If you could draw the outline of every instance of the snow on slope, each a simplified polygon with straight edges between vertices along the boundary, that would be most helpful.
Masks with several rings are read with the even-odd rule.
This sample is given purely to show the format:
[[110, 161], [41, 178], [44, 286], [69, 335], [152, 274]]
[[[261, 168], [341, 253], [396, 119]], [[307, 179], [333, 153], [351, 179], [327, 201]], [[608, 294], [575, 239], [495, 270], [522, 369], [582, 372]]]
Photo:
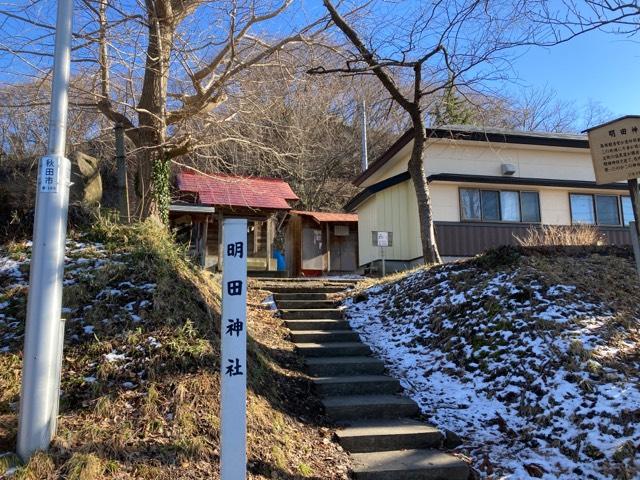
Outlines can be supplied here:
[[[143, 321], [147, 311], [152, 307], [155, 284], [142, 282], [122, 281], [122, 272], [127, 272], [132, 267], [127, 263], [130, 253], [109, 253], [101, 243], [67, 240], [64, 277], [65, 293], [63, 317], [67, 319], [65, 329], [72, 342], [78, 343], [97, 334], [101, 337], [107, 331], [124, 331], [126, 326], [136, 325]], [[30, 243], [12, 245], [12, 251], [0, 250], [0, 353], [15, 353], [21, 350], [24, 339], [24, 319], [28, 285], [28, 272], [31, 247]], [[123, 360], [131, 360], [124, 353], [115, 350], [103, 356], [103, 363], [117, 363], [119, 370], [127, 365]], [[149, 337], [143, 344], [137, 346], [140, 357], [144, 357], [145, 352], [154, 350], [160, 346], [155, 338]], [[99, 365], [93, 365], [92, 371], [83, 378], [87, 385], [95, 381]], [[137, 384], [126, 382], [123, 386], [133, 388]], [[104, 288], [94, 291], [97, 285], [103, 284]], [[134, 278], [132, 273], [126, 278]]]
[[623, 348], [638, 348], [627, 340], [618, 341], [615, 346], [607, 340], [622, 334], [612, 323], [613, 313], [610, 308], [579, 293], [574, 285], [550, 284], [535, 269], [521, 263], [487, 272], [471, 261], [466, 263], [416, 271], [397, 282], [372, 287], [346, 300], [347, 314], [352, 325], [398, 378], [432, 423], [461, 435], [465, 442], [460, 451], [469, 455], [483, 478], [527, 479], [532, 476], [550, 479], [579, 479], [640, 478], [640, 439], [640, 400], [639, 365], [618, 366], [610, 360]]

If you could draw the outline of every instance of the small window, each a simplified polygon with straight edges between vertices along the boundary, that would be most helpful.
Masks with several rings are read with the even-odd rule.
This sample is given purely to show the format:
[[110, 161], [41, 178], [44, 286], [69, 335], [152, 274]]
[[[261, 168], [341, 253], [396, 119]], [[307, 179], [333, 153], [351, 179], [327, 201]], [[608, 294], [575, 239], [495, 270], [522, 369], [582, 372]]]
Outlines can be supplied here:
[[520, 211], [519, 192], [513, 191], [500, 191], [501, 217], [503, 221], [520, 222]]
[[513, 222], [523, 222], [540, 223], [540, 208], [538, 192], [530, 192], [469, 189], [460, 188], [460, 201], [461, 217], [462, 221]]
[[627, 196], [628, 197], [621, 197], [621, 203], [623, 219], [624, 225], [629, 225], [630, 222], [634, 221], [634, 217], [632, 205], [631, 198]]
[[596, 195], [595, 198], [596, 211], [597, 223], [601, 225], [620, 225], [619, 213], [617, 196], [609, 195]]
[[537, 223], [540, 222], [540, 216], [539, 197], [538, 192], [521, 192], [520, 196], [522, 221], [525, 222]]
[[500, 213], [500, 195], [498, 191], [491, 191], [485, 190], [481, 192], [482, 214], [482, 219], [486, 221], [500, 221], [501, 218]]
[[481, 213], [480, 192], [476, 189], [460, 189], [461, 211], [463, 221], [464, 220], [481, 220]]
[[592, 195], [574, 194], [570, 194], [570, 198], [572, 222], [576, 224], [595, 224], [596, 220]]

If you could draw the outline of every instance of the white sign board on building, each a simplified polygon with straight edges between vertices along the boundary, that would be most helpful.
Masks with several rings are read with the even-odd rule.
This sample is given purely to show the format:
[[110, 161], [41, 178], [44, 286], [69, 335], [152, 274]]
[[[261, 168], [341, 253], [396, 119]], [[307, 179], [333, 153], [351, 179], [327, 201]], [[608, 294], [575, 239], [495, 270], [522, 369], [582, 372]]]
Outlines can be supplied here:
[[393, 242], [393, 232], [383, 231], [372, 231], [372, 238], [373, 246], [384, 247], [391, 247]]
[[596, 180], [597, 184], [606, 184], [640, 177], [640, 116], [626, 116], [587, 130]]
[[247, 220], [232, 218], [223, 220], [223, 241], [222, 312], [220, 333], [221, 338], [221, 480], [245, 480], [247, 459], [246, 448], [246, 392], [247, 384], [246, 337], [247, 260]]

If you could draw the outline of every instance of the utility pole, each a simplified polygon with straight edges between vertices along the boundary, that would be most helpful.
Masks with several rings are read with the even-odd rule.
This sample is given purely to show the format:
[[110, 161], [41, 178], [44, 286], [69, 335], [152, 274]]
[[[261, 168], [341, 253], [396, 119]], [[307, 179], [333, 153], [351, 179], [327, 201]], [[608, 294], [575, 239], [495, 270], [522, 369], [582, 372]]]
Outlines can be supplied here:
[[117, 172], [118, 202], [120, 221], [128, 223], [130, 222], [130, 211], [128, 189], [128, 180], [125, 145], [124, 128], [121, 123], [117, 123], [114, 129], [115, 137], [115, 153]]
[[62, 288], [70, 178], [70, 163], [65, 154], [72, 31], [73, 0], [58, 0], [51, 104], [47, 155], [40, 159], [36, 197], [36, 203], [24, 349], [17, 446], [18, 453], [25, 462], [38, 450], [46, 450], [55, 434], [57, 422], [64, 329], [64, 322], [61, 318]]
[[362, 172], [368, 169], [368, 157], [367, 134], [367, 125], [366, 106], [366, 102], [363, 98], [361, 105], [361, 168]]

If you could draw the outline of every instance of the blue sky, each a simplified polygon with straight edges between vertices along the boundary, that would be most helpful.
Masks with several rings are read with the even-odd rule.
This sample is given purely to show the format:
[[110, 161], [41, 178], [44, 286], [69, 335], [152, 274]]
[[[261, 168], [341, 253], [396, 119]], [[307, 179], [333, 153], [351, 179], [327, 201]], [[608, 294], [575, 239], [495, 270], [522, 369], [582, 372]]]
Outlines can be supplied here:
[[[498, 86], [498, 89], [505, 89], [517, 96], [523, 88], [531, 87], [540, 89], [545, 88], [556, 91], [558, 99], [574, 102], [577, 108], [581, 108], [591, 100], [598, 102], [615, 116], [627, 114], [640, 114], [640, 35], [631, 39], [621, 35], [596, 31], [578, 37], [566, 43], [549, 48], [531, 47], [519, 52], [520, 56], [513, 63], [513, 79], [505, 86]], [[320, 0], [301, 0], [296, 2], [282, 19], [276, 19], [269, 29], [278, 34], [279, 29], [291, 26], [315, 17], [324, 12]], [[411, 2], [421, 0], [410, 0], [405, 4], [409, 7], [416, 4]], [[23, 0], [17, 0], [17, 5], [21, 4]], [[49, 13], [53, 17], [54, 9]]]
[[624, 36], [601, 32], [590, 32], [563, 44], [548, 48], [533, 47], [526, 50], [514, 63], [513, 68], [519, 79], [510, 89], [517, 89], [520, 84], [538, 87], [548, 87], [556, 91], [560, 99], [574, 101], [581, 106], [590, 99], [599, 102], [616, 116], [628, 114], [640, 114], [640, 35], [634, 40]]

